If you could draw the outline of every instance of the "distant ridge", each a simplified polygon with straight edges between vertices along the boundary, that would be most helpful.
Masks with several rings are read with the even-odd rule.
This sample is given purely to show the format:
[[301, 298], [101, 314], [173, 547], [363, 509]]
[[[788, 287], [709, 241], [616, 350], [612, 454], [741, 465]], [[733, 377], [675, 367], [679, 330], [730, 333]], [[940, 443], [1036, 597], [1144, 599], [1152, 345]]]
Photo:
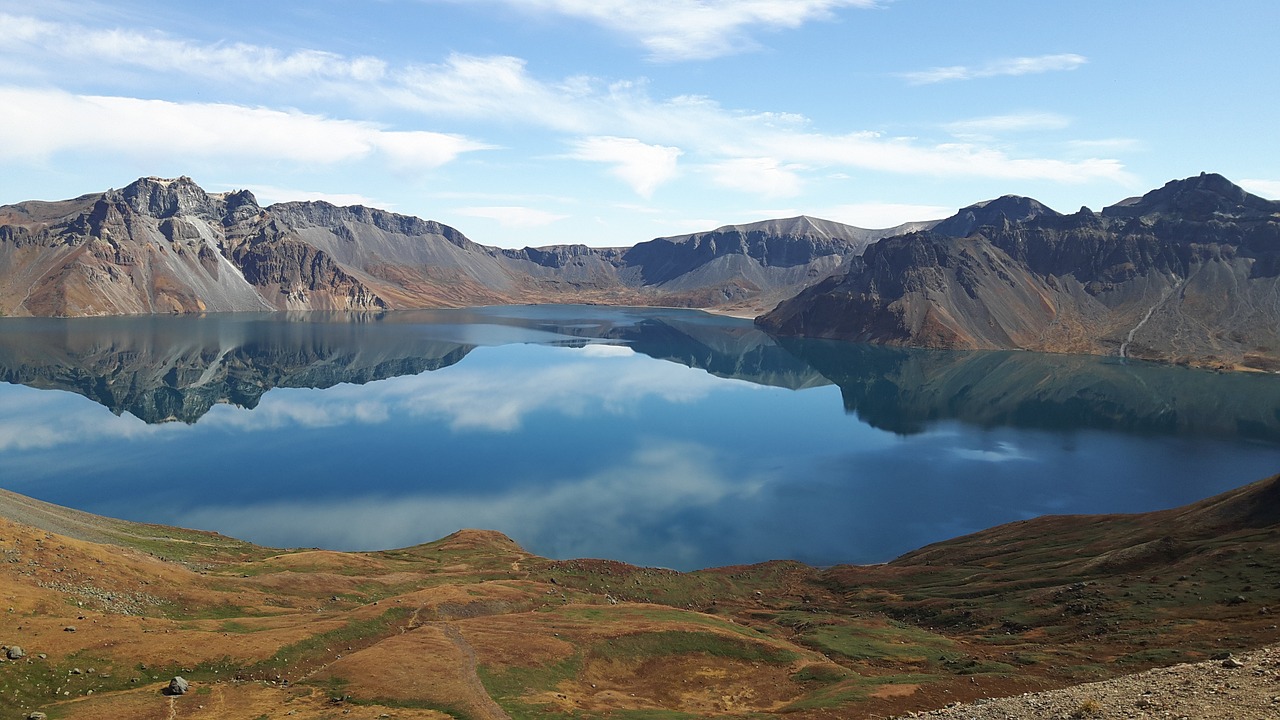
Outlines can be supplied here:
[[250, 192], [207, 193], [189, 178], [148, 177], [120, 189], [57, 202], [30, 201], [0, 207], [0, 313], [7, 315], [68, 316], [281, 310], [371, 310], [543, 302], [586, 302], [625, 305], [669, 305], [760, 312], [839, 268], [871, 242], [899, 230], [868, 230], [806, 217], [725, 227], [711, 232], [651, 240], [631, 248], [593, 248], [574, 244], [510, 250], [476, 244], [456, 229], [435, 222], [360, 206], [338, 207], [325, 202], [288, 202], [262, 207]]

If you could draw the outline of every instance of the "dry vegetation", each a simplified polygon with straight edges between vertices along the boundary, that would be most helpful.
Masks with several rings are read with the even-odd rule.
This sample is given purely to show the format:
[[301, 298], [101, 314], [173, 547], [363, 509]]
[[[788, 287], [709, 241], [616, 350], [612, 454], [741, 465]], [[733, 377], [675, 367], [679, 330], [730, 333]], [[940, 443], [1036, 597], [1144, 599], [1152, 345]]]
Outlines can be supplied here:
[[[882, 716], [941, 707], [950, 703], [1072, 685], [1280, 641], [1271, 608], [1280, 608], [1279, 476], [1188, 508], [1139, 516], [1049, 518], [1006, 526], [916, 551], [888, 565], [820, 570], [786, 561], [681, 574], [600, 560], [553, 561], [532, 556], [498, 533], [465, 530], [428, 545], [376, 553], [269, 550], [218, 535], [103, 519], [0, 492], [0, 645], [22, 647], [24, 657], [0, 662], [0, 719], [23, 718], [37, 709], [52, 718], [505, 718], [623, 718], [740, 717], [782, 714], [797, 718]], [[193, 682], [187, 695], [171, 698], [161, 692], [175, 674]]]

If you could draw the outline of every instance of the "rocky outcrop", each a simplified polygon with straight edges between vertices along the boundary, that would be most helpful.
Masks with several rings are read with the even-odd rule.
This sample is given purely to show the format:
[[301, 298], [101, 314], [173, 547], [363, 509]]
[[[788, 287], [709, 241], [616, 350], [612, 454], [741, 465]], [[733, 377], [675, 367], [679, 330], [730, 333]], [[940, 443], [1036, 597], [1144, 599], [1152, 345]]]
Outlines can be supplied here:
[[896, 230], [871, 231], [808, 218], [725, 227], [711, 233], [653, 240], [630, 249], [569, 246], [507, 250], [478, 245], [455, 229], [430, 221], [359, 206], [339, 207], [323, 202], [289, 202], [262, 208], [248, 191], [211, 195], [184, 176], [176, 179], [143, 178], [122, 189], [56, 203], [28, 202], [0, 208], [0, 312], [9, 315], [66, 316], [278, 310], [374, 310], [542, 302], [573, 302], [765, 309], [833, 271], [873, 240]]
[[824, 279], [757, 320], [769, 332], [937, 348], [974, 349], [1014, 349], [1114, 355], [1215, 366], [1280, 370], [1280, 203], [1252, 196], [1216, 174], [1182, 180], [1095, 213], [1086, 209], [1065, 217], [1026, 199], [1004, 198], [967, 209], [927, 231], [885, 239], [851, 262], [847, 272]]

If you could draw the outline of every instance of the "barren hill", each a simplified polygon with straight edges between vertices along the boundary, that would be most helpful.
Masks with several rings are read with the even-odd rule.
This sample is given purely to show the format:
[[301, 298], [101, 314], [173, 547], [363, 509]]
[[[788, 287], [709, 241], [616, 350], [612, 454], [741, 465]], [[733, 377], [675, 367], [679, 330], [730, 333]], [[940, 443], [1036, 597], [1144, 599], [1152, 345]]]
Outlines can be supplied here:
[[1028, 199], [1007, 197], [966, 209], [930, 230], [883, 240], [852, 261], [846, 273], [826, 278], [757, 320], [772, 333], [941, 348], [974, 349], [1016, 349], [1113, 355], [1215, 366], [1280, 370], [1280, 203], [1253, 196], [1218, 175], [1201, 174], [1108, 207], [1099, 214], [1086, 209], [1063, 216]]

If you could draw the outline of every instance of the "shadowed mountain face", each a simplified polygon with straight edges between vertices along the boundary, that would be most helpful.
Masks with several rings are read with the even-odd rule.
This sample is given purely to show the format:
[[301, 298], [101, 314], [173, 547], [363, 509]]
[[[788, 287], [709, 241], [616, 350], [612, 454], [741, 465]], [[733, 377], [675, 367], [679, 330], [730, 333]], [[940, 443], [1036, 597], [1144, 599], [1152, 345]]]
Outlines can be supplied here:
[[875, 239], [901, 232], [904, 227], [873, 231], [807, 218], [725, 227], [710, 233], [654, 240], [629, 249], [570, 246], [508, 250], [476, 245], [455, 229], [437, 223], [359, 206], [338, 207], [322, 202], [289, 202], [262, 208], [249, 191], [209, 194], [186, 177], [170, 180], [145, 177], [122, 189], [60, 202], [25, 202], [0, 208], [0, 313], [13, 316], [70, 316], [278, 310], [372, 310], [547, 302], [596, 302], [609, 304], [719, 307], [761, 311], [835, 270]]
[[1216, 174], [1182, 180], [1095, 213], [1086, 209], [1064, 217], [1028, 199], [1007, 197], [965, 210], [928, 231], [883, 240], [852, 261], [847, 273], [827, 278], [758, 319], [761, 326], [777, 334], [862, 340], [887, 344], [960, 349], [1020, 349], [1111, 355], [1216, 366], [1280, 369], [1280, 204], [1252, 196]]

